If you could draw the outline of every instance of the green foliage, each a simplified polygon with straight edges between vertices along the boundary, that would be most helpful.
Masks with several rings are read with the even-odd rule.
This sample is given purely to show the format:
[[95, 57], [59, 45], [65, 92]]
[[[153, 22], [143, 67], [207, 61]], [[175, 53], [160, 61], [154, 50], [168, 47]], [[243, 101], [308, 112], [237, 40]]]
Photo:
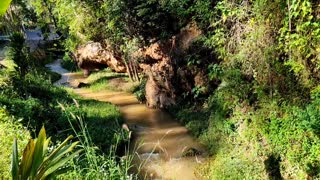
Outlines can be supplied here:
[[[0, 139], [1, 137], [0, 146], [1, 146], [0, 153], [0, 161], [1, 165], [0, 170], [1, 178], [5, 179], [9, 179], [11, 177], [10, 170], [10, 158], [12, 151], [11, 152], [12, 143], [15, 138], [18, 140], [18, 145], [22, 147], [25, 147], [28, 142], [28, 140], [30, 136], [29, 132], [18, 122], [18, 120], [8, 114], [8, 113], [4, 108], [0, 108]], [[19, 149], [19, 153], [21, 153], [21, 149]]]
[[18, 148], [16, 139], [14, 140], [12, 156], [12, 166], [11, 164], [12, 179], [16, 180], [19, 179], [46, 179], [55, 174], [59, 174], [65, 171], [65, 164], [70, 160], [79, 154], [82, 150], [71, 153], [75, 147], [79, 142], [75, 142], [71, 144], [68, 144], [72, 137], [70, 136], [48, 154], [49, 149], [50, 138], [46, 138], [46, 133], [44, 127], [40, 131], [37, 139], [30, 139], [29, 142], [25, 148], [20, 162], [19, 161]]
[[138, 101], [143, 102], [147, 101], [146, 100], [145, 93], [146, 95], [145, 89], [147, 81], [147, 79], [145, 78], [143, 78], [138, 86], [137, 86], [133, 89], [133, 93], [134, 93], [138, 100]]
[[[13, 78], [18, 75], [14, 73], [6, 78], [7, 72], [2, 75], [4, 83], [0, 86], [1, 90], [0, 102], [1, 106], [5, 106], [8, 112], [18, 118], [20, 123], [24, 124], [29, 130], [37, 131], [43, 124], [48, 126], [48, 134], [51, 134], [54, 142], [64, 139], [68, 134], [74, 133], [82, 141], [82, 135], [79, 135], [82, 130], [78, 123], [77, 118], [75, 121], [72, 116], [64, 113], [58, 105], [57, 102], [63, 103], [67, 110], [71, 112], [76, 116], [83, 118], [86, 127], [86, 131], [88, 138], [90, 135], [90, 144], [82, 144], [83, 148], [86, 148], [86, 157], [82, 156], [78, 156], [73, 160], [68, 163], [68, 174], [61, 175], [56, 178], [64, 179], [89, 177], [106, 177], [106, 172], [108, 177], [113, 177], [117, 179], [120, 177], [123, 179], [129, 175], [127, 174], [130, 162], [129, 156], [125, 159], [119, 161], [117, 145], [127, 142], [127, 133], [122, 131], [120, 125], [123, 121], [120, 114], [119, 110], [112, 104], [80, 99], [77, 103], [73, 102], [70, 95], [63, 89], [59, 87], [54, 87], [49, 80], [44, 79], [48, 77], [42, 73], [38, 68], [36, 72], [29, 72], [23, 79], [19, 78]], [[68, 120], [74, 125], [76, 132], [73, 132], [69, 125]]]
[[[90, 40], [100, 42], [117, 56], [121, 56], [125, 61], [140, 61], [131, 55], [140, 48], [159, 40], [166, 41], [179, 32], [182, 27], [191, 22], [195, 23], [202, 31], [202, 35], [183, 55], [171, 54], [175, 70], [182, 70], [192, 77], [187, 77], [190, 82], [187, 92], [177, 93], [179, 102], [183, 95], [192, 96], [189, 101], [181, 101], [182, 106], [175, 112], [182, 121], [209, 148], [209, 154], [216, 156], [204, 170], [203, 178], [211, 179], [264, 179], [271, 178], [267, 161], [268, 157], [279, 156], [280, 167], [270, 167], [280, 171], [284, 179], [295, 179], [319, 176], [318, 120], [319, 78], [319, 51], [320, 34], [319, 15], [320, 9], [316, 1], [308, 0], [277, 0], [273, 1], [261, 0], [256, 1], [222, 0], [217, 1], [207, 0], [196, 1], [186, 0], [164, 0], [160, 1], [124, 0], [92, 1], [66, 0], [33, 0], [33, 4], [38, 15], [38, 24], [47, 31], [54, 23], [56, 29], [63, 34], [65, 48], [72, 51], [78, 46]], [[106, 150], [112, 142], [113, 134], [96, 127], [107, 126], [118, 130], [118, 110], [110, 108], [109, 105], [92, 101], [79, 100], [80, 108], [71, 103], [71, 98], [64, 96], [65, 91], [54, 89], [45, 82], [39, 82], [37, 73], [28, 73], [26, 69], [25, 78], [3, 73], [0, 85], [1, 90], [0, 104], [5, 106], [10, 113], [31, 122], [40, 128], [42, 121], [32, 122], [32, 120], [47, 115], [46, 123], [54, 124], [60, 131], [70, 116], [62, 113], [56, 106], [55, 99], [67, 103], [66, 108], [83, 118], [84, 122], [88, 124], [88, 133], [96, 140], [97, 145]], [[89, 77], [91, 86], [87, 89], [98, 90], [117, 86], [110, 84], [117, 75], [100, 72]], [[203, 93], [205, 87], [193, 85], [194, 75], [201, 72], [210, 79], [211, 88], [207, 93]], [[139, 99], [144, 99], [145, 82], [136, 88], [136, 93]], [[18, 60], [27, 59], [24, 53], [17, 53]], [[72, 64], [71, 59], [66, 57], [63, 62], [66, 66]], [[105, 160], [112, 164], [113, 162], [98, 156], [99, 162]], [[99, 137], [99, 133], [105, 133], [107, 138]], [[110, 113], [104, 113], [103, 108], [109, 109]], [[24, 62], [18, 62], [18, 67], [27, 67], [20, 64]], [[68, 177], [82, 178], [74, 171], [78, 175]], [[111, 115], [113, 119], [103, 118]]]
[[210, 80], [220, 79], [218, 78], [221, 77], [223, 74], [223, 69], [217, 64], [210, 64], [208, 67], [208, 75]]
[[79, 69], [74, 61], [68, 54], [69, 53], [65, 53], [61, 62], [61, 64], [63, 68], [68, 70], [69, 71], [74, 72], [79, 71]]
[[[74, 168], [66, 174], [59, 176], [58, 175], [58, 179], [82, 178], [97, 179], [105, 178], [110, 179], [127, 179], [129, 176], [128, 172], [132, 159], [131, 155], [126, 154], [126, 156], [119, 161], [117, 160], [119, 155], [117, 149], [120, 144], [122, 140], [128, 140], [128, 135], [125, 131], [117, 132], [114, 137], [106, 137], [115, 140], [113, 144], [108, 146], [108, 153], [104, 154], [99, 153], [100, 149], [96, 148], [96, 138], [101, 136], [93, 134], [91, 130], [92, 128], [90, 122], [83, 121], [83, 117], [74, 113], [74, 112], [60, 104], [61, 108], [65, 110], [65, 111], [70, 117], [68, 120], [74, 133], [79, 138], [81, 146], [84, 150], [84, 156], [76, 158], [73, 162], [69, 165]], [[113, 132], [109, 130], [108, 133]]]
[[312, 80], [314, 79], [310, 79], [312, 71], [319, 71], [319, 48], [318, 48], [320, 40], [320, 26], [319, 19], [314, 16], [314, 9], [312, 6], [312, 1], [288, 1], [287, 3], [286, 16], [283, 22], [283, 26], [280, 30], [281, 33], [279, 37], [279, 47], [284, 54], [285, 52], [288, 56], [286, 59], [285, 65], [289, 66], [293, 72], [297, 75], [306, 86], [311, 86]]
[[66, 92], [66, 91], [60, 88], [52, 86], [50, 80], [45, 80], [46, 76], [36, 73], [27, 73], [24, 79], [15, 78], [15, 76], [9, 78], [4, 86], [2, 87], [3, 89], [2, 93], [0, 97], [0, 104], [6, 107], [10, 114], [22, 119], [21, 122], [28, 126], [31, 129], [35, 129], [40, 130], [40, 129], [44, 122], [45, 124], [50, 123], [51, 125], [47, 129], [50, 133], [56, 131], [57, 123], [57, 119], [62, 115], [56, 103], [57, 100], [64, 102], [72, 102], [71, 98]]
[[27, 48], [26, 48], [25, 44], [25, 40], [22, 34], [20, 33], [13, 33], [10, 38], [9, 51], [8, 56], [9, 54], [9, 59], [13, 60], [13, 61], [16, 65], [16, 69], [20, 76], [24, 77], [28, 70], [31, 65], [30, 57], [29, 57]]
[[312, 103], [306, 106], [306, 108], [290, 107], [284, 107], [286, 110], [282, 116], [278, 118], [275, 114], [271, 114], [269, 122], [264, 126], [264, 135], [267, 139], [272, 149], [275, 153], [280, 155], [283, 159], [287, 159], [291, 163], [297, 165], [307, 173], [311, 176], [318, 177], [320, 172], [319, 156], [320, 150], [320, 141], [319, 137], [320, 133], [319, 128], [319, 119], [320, 115], [319, 106], [319, 99], [315, 99]]
[[4, 15], [10, 5], [11, 1], [12, 0], [4, 0], [0, 2], [0, 15]]
[[208, 172], [205, 174], [199, 172], [200, 177], [204, 179], [221, 179], [225, 180], [232, 179], [236, 180], [249, 179], [259, 180], [264, 179], [268, 179], [262, 161], [254, 159], [257, 158], [253, 153], [249, 152], [249, 153], [243, 149], [239, 150], [240, 149], [234, 149], [230, 150], [224, 149], [224, 152], [220, 151], [216, 156], [215, 160], [212, 160], [212, 164], [206, 164], [202, 170]]

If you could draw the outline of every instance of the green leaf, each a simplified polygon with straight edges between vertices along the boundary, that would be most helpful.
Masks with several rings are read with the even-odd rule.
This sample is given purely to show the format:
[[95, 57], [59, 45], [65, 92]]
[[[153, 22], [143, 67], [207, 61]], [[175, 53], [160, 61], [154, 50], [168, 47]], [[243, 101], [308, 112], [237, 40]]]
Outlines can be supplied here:
[[12, 0], [1, 0], [0, 3], [0, 16], [5, 14]]
[[56, 156], [60, 150], [61, 149], [66, 145], [68, 141], [72, 139], [74, 137], [71, 135], [69, 136], [61, 143], [59, 147], [57, 147], [46, 159], [45, 157], [45, 161], [44, 163], [46, 163], [46, 162], [52, 160], [55, 156], [56, 158]]
[[[78, 141], [73, 143], [69, 145], [68, 145], [63, 148], [54, 156], [50, 162], [55, 163], [57, 161], [60, 159], [61, 159], [62, 156], [72, 151], [74, 148], [79, 142], [80, 141]], [[49, 163], [48, 167], [49, 166], [51, 166], [51, 163]]]
[[14, 180], [18, 180], [19, 163], [18, 156], [18, 149], [17, 140], [15, 137], [13, 145], [13, 150], [11, 160], [11, 169], [12, 179]]
[[46, 155], [48, 151], [48, 146], [51, 140], [50, 136], [44, 143], [43, 148], [43, 155]]
[[73, 158], [81, 152], [84, 150], [81, 150], [83, 149], [79, 150], [68, 156], [60, 160], [46, 171], [42, 177], [41, 179], [45, 179], [46, 177], [54, 172], [64, 165], [65, 163]]
[[22, 158], [19, 166], [17, 142], [18, 141], [14, 140], [13, 148], [11, 170], [13, 180], [26, 179], [35, 180], [46, 179], [47, 176], [54, 175], [53, 173], [57, 174], [65, 172], [66, 168], [64, 166], [66, 162], [81, 152], [80, 150], [68, 156], [67, 155], [73, 151], [73, 150], [80, 141], [75, 142], [71, 144], [67, 144], [73, 136], [70, 136], [62, 143], [50, 154], [46, 157], [48, 146], [50, 142], [50, 138], [47, 139], [46, 134], [45, 128], [43, 126], [40, 131], [37, 139], [31, 139], [28, 143], [24, 150]]
[[31, 176], [34, 176], [37, 172], [38, 169], [40, 165], [43, 161], [44, 157], [45, 154], [43, 154], [44, 150], [44, 146], [46, 142], [46, 132], [44, 127], [42, 127], [40, 131], [37, 139], [35, 145], [34, 155], [32, 167], [31, 174]]
[[19, 176], [21, 176], [21, 179], [28, 179], [28, 178], [30, 174], [32, 164], [33, 160], [35, 144], [33, 139], [30, 139], [25, 149], [24, 150], [21, 162], [19, 169]]
[[73, 167], [67, 166], [69, 167], [64, 167], [60, 168], [54, 172], [50, 174], [47, 176], [46, 175], [46, 179], [52, 179], [58, 175], [63, 174], [73, 169], [71, 168]]
[[42, 178], [42, 177], [51, 166], [54, 166], [55, 163], [59, 162], [59, 159], [65, 154], [72, 151], [75, 146], [78, 142], [72, 143], [74, 144], [68, 145], [66, 147], [66, 143], [74, 136], [69, 136], [64, 142], [59, 145], [49, 156], [45, 158], [43, 162], [41, 163], [40, 168], [38, 171], [38, 172], [37, 176]]

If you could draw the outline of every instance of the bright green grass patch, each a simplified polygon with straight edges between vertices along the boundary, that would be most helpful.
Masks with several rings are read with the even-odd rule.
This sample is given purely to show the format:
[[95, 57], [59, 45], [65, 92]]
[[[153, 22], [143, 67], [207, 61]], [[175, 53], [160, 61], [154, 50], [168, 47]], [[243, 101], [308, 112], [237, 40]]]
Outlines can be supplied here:
[[106, 69], [101, 71], [93, 73], [87, 78], [88, 83], [91, 84], [86, 88], [96, 92], [96, 91], [107, 90], [105, 89], [116, 91], [133, 92], [134, 89], [138, 86], [139, 86], [140, 82], [131, 82], [128, 76], [124, 73], [119, 73], [113, 72], [109, 69]]
[[90, 75], [87, 79], [89, 83], [98, 83], [96, 82], [104, 80], [106, 79], [107, 81], [107, 78], [111, 79], [113, 77], [125, 77], [127, 76], [123, 73], [119, 73], [113, 72], [109, 69], [108, 68], [97, 72], [95, 72], [91, 74]]
[[127, 154], [123, 154], [119, 153], [119, 148], [125, 148], [125, 147], [129, 140], [128, 132], [124, 131], [120, 126], [123, 122], [119, 109], [110, 103], [93, 100], [83, 99], [79, 95], [73, 94], [71, 95], [78, 100], [73, 101], [75, 105], [68, 106], [60, 105], [68, 117], [68, 122], [64, 121], [60, 123], [65, 123], [72, 127], [71, 129], [75, 135], [80, 141], [80, 145], [84, 150], [84, 154], [80, 157], [74, 159], [68, 165], [72, 168], [66, 173], [56, 178], [58, 179], [126, 179], [129, 175], [128, 169], [130, 169], [132, 157]]
[[230, 179], [237, 180], [250, 179], [250, 180], [254, 179], [259, 180], [268, 179], [268, 177], [263, 164], [263, 160], [259, 159], [252, 154], [243, 149], [239, 149], [235, 148], [230, 151], [222, 151], [217, 154], [215, 158], [210, 159], [207, 163], [200, 171], [203, 171], [199, 175], [204, 179], [217, 179], [226, 180]]
[[0, 3], [0, 15], [6, 14], [5, 13], [11, 2], [11, 0], [2, 0]]
[[[118, 154], [118, 148], [126, 148], [121, 145], [125, 139], [129, 137], [127, 132], [117, 130], [117, 127], [112, 131], [116, 133], [110, 138], [104, 136], [107, 134], [102, 134], [96, 133], [101, 137], [114, 140], [114, 142], [107, 147], [108, 151], [101, 152], [100, 149], [96, 148], [96, 141], [97, 136], [92, 136], [92, 133], [91, 122], [84, 122], [84, 117], [79, 116], [68, 110], [65, 111], [73, 116], [69, 120], [69, 121], [76, 136], [80, 142], [80, 147], [84, 149], [84, 153], [80, 156], [74, 159], [69, 164], [70, 170], [66, 173], [57, 177], [57, 179], [128, 179], [129, 175], [129, 169], [131, 166], [133, 156], [129, 155], [127, 150], [126, 154]], [[99, 108], [104, 106], [97, 105], [99, 106], [90, 107], [90, 102], [79, 108], [86, 112], [87, 112], [87, 118], [94, 116], [99, 116], [104, 114], [99, 112]], [[108, 104], [109, 108], [105, 115], [111, 115], [107, 112], [113, 112], [116, 117], [119, 113], [113, 108], [115, 107]], [[111, 127], [104, 127], [103, 123], [101, 128], [107, 129], [110, 128], [108, 133], [112, 132]], [[63, 105], [60, 106], [65, 109]], [[97, 108], [93, 110], [94, 107]]]
[[11, 117], [8, 115], [6, 111], [2, 108], [0, 108], [0, 161], [0, 179], [10, 179], [11, 175], [10, 174], [10, 164], [11, 160], [12, 146], [14, 138], [17, 138], [19, 148], [19, 154], [21, 154], [23, 149], [28, 142], [30, 135], [26, 128], [25, 128]]

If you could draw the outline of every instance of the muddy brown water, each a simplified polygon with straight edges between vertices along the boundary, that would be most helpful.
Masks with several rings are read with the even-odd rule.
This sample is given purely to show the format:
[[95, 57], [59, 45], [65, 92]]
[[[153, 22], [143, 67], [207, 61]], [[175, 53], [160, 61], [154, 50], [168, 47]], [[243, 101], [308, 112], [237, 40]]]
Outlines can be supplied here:
[[[131, 153], [135, 155], [133, 164], [139, 172], [139, 175], [145, 179], [163, 179], [190, 180], [197, 179], [194, 172], [197, 166], [204, 162], [205, 148], [200, 144], [189, 134], [187, 129], [172, 119], [172, 117], [164, 111], [156, 109], [150, 109], [138, 101], [134, 95], [124, 92], [105, 91], [93, 92], [87, 89], [74, 88], [74, 92], [86, 98], [95, 99], [100, 101], [109, 102], [118, 106], [128, 125], [131, 131], [133, 131], [134, 137], [132, 144], [134, 151]], [[61, 74], [62, 78], [54, 85], [61, 85], [71, 87], [73, 87], [80, 82], [86, 82], [86, 79], [81, 75], [74, 73], [70, 73], [66, 70], [62, 68], [59, 59], [51, 64], [47, 65], [53, 71]]]

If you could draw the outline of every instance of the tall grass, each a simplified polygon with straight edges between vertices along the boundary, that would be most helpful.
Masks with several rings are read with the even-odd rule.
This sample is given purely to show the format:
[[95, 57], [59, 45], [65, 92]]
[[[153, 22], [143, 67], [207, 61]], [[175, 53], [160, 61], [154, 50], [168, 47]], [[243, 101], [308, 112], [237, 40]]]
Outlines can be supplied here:
[[[106, 154], [100, 151], [100, 149], [94, 145], [92, 138], [90, 135], [87, 125], [83, 120], [84, 116], [75, 114], [69, 111], [61, 104], [59, 104], [64, 111], [66, 113], [70, 115], [68, 121], [73, 131], [80, 142], [80, 146], [84, 149], [84, 153], [78, 158], [69, 164], [73, 168], [66, 174], [59, 176], [58, 179], [74, 179], [78, 178], [83, 179], [124, 179], [136, 179], [136, 176], [128, 173], [133, 159], [133, 155], [132, 157], [127, 150], [124, 156], [120, 157], [117, 153], [117, 149], [123, 139], [128, 138], [128, 134], [123, 131], [119, 133], [115, 134], [115, 143], [110, 146], [109, 150]], [[76, 106], [78, 106], [77, 100], [75, 102]], [[127, 147], [128, 150], [129, 143]]]

